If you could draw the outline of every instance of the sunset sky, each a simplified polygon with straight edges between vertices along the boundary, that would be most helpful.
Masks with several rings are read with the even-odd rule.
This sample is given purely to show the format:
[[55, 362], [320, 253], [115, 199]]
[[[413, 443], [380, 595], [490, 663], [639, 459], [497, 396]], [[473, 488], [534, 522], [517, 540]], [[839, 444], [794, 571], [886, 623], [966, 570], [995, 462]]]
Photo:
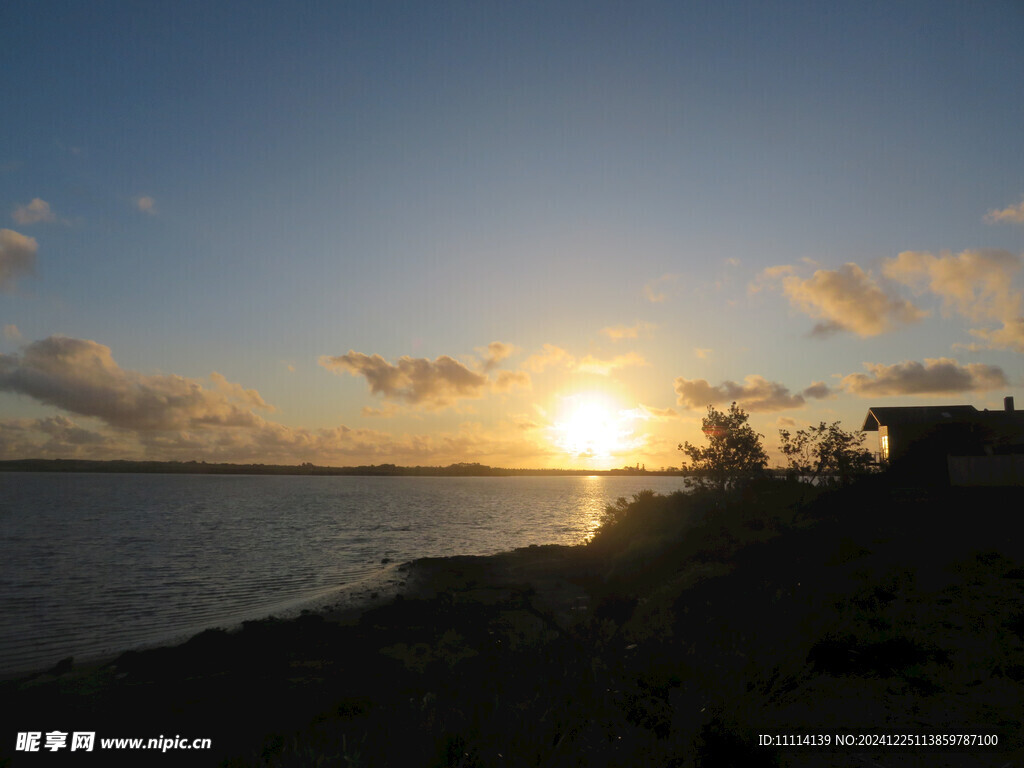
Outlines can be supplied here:
[[779, 429], [833, 420], [859, 429], [869, 406], [950, 403], [1000, 409], [1007, 394], [1024, 407], [1024, 9], [1020, 2], [566, 2], [80, 3], [13, 0], [0, 13], [0, 458], [138, 458], [279, 463], [443, 465], [464, 460], [515, 467], [679, 466], [681, 441], [703, 442], [699, 424], [708, 404], [740, 403], [775, 457]]

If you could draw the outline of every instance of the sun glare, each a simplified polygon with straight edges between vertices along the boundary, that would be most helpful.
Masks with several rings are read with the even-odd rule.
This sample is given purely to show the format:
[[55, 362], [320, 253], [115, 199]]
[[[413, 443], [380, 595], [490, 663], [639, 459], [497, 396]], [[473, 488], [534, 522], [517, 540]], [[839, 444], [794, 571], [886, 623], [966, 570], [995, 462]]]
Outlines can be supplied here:
[[584, 457], [597, 460], [608, 460], [612, 455], [628, 448], [632, 433], [631, 420], [604, 395], [582, 394], [568, 397], [564, 399], [560, 418], [554, 423], [554, 441], [564, 451], [578, 458]]

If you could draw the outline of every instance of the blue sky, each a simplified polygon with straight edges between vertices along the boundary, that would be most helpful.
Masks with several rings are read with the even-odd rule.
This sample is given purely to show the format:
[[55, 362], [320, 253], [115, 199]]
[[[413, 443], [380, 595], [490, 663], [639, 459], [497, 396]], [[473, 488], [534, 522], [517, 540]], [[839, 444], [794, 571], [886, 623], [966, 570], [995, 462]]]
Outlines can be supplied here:
[[[871, 405], [965, 403], [1000, 408], [1003, 395], [1023, 396], [1024, 154], [1021, 149], [1024, 11], [1018, 3], [308, 3], [13, 3], [1, 10], [0, 154], [0, 456], [136, 457], [276, 462], [444, 464], [464, 460], [518, 466], [677, 465], [681, 440], [697, 441], [705, 406], [738, 400], [774, 449], [778, 428], [838, 419], [853, 429]], [[581, 436], [580, 419], [604, 426]]]

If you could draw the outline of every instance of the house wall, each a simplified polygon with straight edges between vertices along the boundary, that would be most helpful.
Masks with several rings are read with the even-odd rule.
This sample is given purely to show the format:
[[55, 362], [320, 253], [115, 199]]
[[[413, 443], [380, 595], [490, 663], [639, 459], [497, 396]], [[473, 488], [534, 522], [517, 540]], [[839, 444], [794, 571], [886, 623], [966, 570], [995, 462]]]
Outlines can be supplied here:
[[1024, 455], [1019, 454], [993, 456], [947, 456], [950, 484], [958, 486], [1024, 486]]

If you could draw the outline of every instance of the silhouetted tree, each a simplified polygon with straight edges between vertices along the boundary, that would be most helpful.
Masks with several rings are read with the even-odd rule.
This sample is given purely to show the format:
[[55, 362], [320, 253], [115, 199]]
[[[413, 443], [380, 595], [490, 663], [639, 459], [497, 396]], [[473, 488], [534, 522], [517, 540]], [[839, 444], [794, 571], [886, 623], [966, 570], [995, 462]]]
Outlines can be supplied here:
[[817, 427], [812, 426], [792, 433], [787, 430], [779, 430], [781, 450], [789, 464], [787, 473], [791, 478], [811, 483], [817, 480], [845, 484], [851, 481], [855, 476], [866, 473], [870, 469], [872, 462], [872, 453], [863, 447], [865, 433], [856, 434], [842, 430], [838, 421], [828, 425], [821, 421]]
[[754, 476], [763, 472], [767, 464], [767, 456], [761, 443], [762, 434], [756, 432], [747, 424], [749, 416], [734, 401], [727, 412], [722, 413], [709, 404], [707, 414], [702, 421], [702, 428], [708, 440], [708, 447], [695, 446], [688, 442], [677, 447], [689, 457], [691, 464], [688, 468], [685, 462], [682, 468], [692, 470], [700, 484], [717, 489], [724, 489], [734, 484], [737, 480]]

